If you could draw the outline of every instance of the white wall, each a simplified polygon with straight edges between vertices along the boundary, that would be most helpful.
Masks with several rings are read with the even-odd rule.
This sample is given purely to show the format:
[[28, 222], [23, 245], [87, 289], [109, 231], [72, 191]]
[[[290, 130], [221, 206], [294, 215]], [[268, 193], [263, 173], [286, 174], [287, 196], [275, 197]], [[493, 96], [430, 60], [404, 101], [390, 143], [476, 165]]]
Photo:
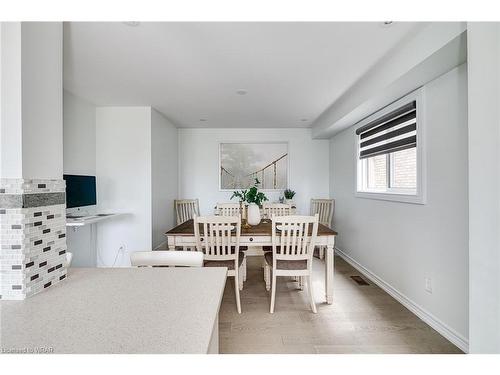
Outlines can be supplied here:
[[[63, 127], [64, 149], [63, 165], [65, 174], [90, 175], [96, 176], [96, 107], [91, 103], [67, 91], [64, 91], [63, 100]], [[89, 225], [77, 228], [68, 228], [66, 237], [68, 250], [73, 254], [72, 265], [76, 267], [88, 267], [95, 266], [95, 255], [92, 251], [92, 246], [91, 229]]]
[[[465, 64], [425, 85], [426, 114], [427, 204], [421, 205], [374, 200], [355, 197], [355, 127], [348, 128], [331, 139], [331, 197], [336, 199], [336, 210], [334, 218], [335, 229], [339, 232], [337, 247], [360, 264], [439, 320], [454, 334], [466, 343], [468, 336], [468, 262], [467, 115], [467, 69]], [[424, 280], [427, 276], [432, 279], [433, 294], [429, 294], [424, 288]]]
[[[289, 174], [289, 187], [297, 192], [295, 199], [299, 213], [309, 213], [310, 198], [317, 198], [328, 197], [329, 177], [329, 145], [327, 140], [312, 140], [310, 129], [226, 129], [213, 128], [205, 129], [191, 129], [181, 128], [179, 132], [179, 198], [200, 198], [200, 209], [202, 214], [212, 214], [216, 202], [230, 202], [231, 192], [219, 191], [219, 143], [224, 142], [288, 142], [289, 160], [290, 169]], [[271, 201], [277, 201], [282, 192], [266, 192]]]
[[[152, 218], [151, 205], [151, 107], [96, 107], [96, 161], [97, 197], [100, 210], [115, 212], [126, 212], [131, 214], [123, 217], [101, 222], [98, 227], [98, 241], [99, 249], [98, 265], [111, 266], [117, 256], [117, 265], [130, 265], [128, 252], [150, 250], [152, 241], [151, 222]], [[124, 251], [117, 255], [121, 246], [124, 246]]]
[[469, 196], [470, 224], [469, 228], [470, 264], [470, 353], [500, 353], [500, 239], [499, 235], [500, 221], [500, 85], [500, 23], [468, 23], [469, 123]]
[[96, 169], [96, 107], [91, 103], [64, 90], [63, 102], [64, 106], [63, 118], [64, 124], [63, 134], [64, 138], [64, 154], [63, 165], [65, 174], [95, 175]]
[[0, 174], [6, 178], [24, 178], [61, 179], [63, 170], [62, 103], [62, 22], [13, 22], [11, 23], [2, 23], [2, 41], [1, 45], [2, 73], [1, 91], [2, 91], [1, 143]]
[[46, 178], [61, 179], [63, 172], [63, 90], [62, 67], [63, 63], [62, 52], [62, 22], [23, 22], [21, 26], [22, 30], [22, 111], [23, 133], [23, 178]]
[[1, 98], [0, 109], [1, 113], [0, 124], [0, 176], [4, 178], [22, 178], [22, 118], [21, 71], [21, 22], [1, 22], [1, 43], [0, 47], [1, 61], [1, 79], [0, 84]]
[[151, 115], [151, 164], [152, 214], [152, 249], [165, 242], [164, 232], [175, 225], [174, 216], [174, 207], [173, 202], [177, 198], [178, 188], [178, 139], [177, 128], [167, 119], [160, 113], [152, 108]]

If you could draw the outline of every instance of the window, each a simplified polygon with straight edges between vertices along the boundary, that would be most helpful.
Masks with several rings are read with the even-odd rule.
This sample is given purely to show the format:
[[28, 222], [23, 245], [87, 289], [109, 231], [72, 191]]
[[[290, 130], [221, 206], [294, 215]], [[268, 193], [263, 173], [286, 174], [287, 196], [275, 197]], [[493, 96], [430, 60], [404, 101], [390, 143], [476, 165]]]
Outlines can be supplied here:
[[423, 103], [421, 89], [403, 98], [370, 116], [358, 124], [356, 131], [357, 155], [357, 196], [365, 198], [392, 200], [413, 203], [425, 203], [423, 167], [423, 124], [420, 115]]

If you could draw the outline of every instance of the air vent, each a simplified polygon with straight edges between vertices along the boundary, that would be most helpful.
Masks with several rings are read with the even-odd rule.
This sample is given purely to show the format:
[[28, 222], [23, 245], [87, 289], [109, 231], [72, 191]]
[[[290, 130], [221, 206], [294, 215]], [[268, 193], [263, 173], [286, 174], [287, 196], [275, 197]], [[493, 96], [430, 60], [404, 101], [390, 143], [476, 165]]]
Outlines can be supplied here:
[[369, 283], [364, 280], [361, 276], [356, 275], [354, 276], [350, 276], [350, 278], [356, 282], [359, 286], [365, 286], [370, 285]]

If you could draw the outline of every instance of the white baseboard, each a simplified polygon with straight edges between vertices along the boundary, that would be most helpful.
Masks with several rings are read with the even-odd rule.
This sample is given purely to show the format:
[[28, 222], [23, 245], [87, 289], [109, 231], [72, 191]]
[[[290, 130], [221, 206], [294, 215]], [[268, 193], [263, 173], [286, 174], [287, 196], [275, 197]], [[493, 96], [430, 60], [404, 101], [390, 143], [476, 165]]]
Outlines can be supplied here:
[[422, 320], [438, 332], [444, 337], [460, 349], [466, 353], [468, 353], [469, 344], [467, 339], [420, 306], [386, 282], [341, 250], [336, 247], [334, 252], [338, 255], [378, 286], [394, 298]]

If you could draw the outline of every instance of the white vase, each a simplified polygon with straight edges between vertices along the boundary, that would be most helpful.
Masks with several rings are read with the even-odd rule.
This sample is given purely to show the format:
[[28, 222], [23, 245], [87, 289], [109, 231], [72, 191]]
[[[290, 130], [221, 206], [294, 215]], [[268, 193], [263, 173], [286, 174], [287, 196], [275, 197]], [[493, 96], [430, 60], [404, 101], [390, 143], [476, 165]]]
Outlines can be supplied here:
[[247, 220], [248, 224], [253, 225], [257, 225], [261, 222], [260, 210], [258, 205], [254, 203], [250, 203], [248, 206], [247, 211]]
[[288, 204], [292, 205], [293, 207], [294, 203], [293, 199], [285, 199], [285, 203]]

